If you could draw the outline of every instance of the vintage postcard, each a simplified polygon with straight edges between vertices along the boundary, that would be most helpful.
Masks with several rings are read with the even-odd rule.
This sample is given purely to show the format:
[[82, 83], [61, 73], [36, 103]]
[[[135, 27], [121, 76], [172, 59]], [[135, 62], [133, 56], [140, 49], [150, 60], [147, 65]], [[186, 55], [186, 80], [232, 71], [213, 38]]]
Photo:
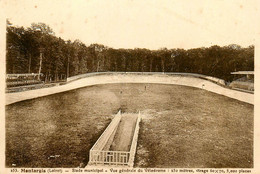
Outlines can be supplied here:
[[259, 96], [258, 92], [259, 46], [259, 2], [255, 0], [144, 0], [78, 0], [74, 1], [66, 0], [0, 0], [1, 30], [0, 34], [1, 46], [1, 91], [1, 118], [0, 122], [1, 132], [0, 174], [19, 173], [73, 173], [77, 174], [96, 173], [188, 173], [255, 174], [260, 173], [259, 146]]

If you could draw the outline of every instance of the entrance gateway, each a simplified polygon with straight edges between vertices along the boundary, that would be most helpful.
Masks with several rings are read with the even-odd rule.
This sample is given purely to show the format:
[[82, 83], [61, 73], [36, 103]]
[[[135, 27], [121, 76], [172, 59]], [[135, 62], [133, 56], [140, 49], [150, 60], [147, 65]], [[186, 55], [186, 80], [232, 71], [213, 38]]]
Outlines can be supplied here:
[[115, 116], [111, 122], [90, 150], [88, 167], [98, 165], [104, 166], [102, 165], [124, 166], [133, 167], [138, 137], [139, 128], [139, 124], [141, 120], [141, 116], [140, 112], [138, 113], [123, 113], [122, 114], [120, 110]]

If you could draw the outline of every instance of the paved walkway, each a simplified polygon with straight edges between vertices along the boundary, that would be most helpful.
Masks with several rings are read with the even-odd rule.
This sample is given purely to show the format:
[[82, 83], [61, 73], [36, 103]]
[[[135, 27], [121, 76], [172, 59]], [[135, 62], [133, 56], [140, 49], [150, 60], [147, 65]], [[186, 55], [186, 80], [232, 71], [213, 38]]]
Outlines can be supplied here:
[[130, 151], [131, 146], [134, 133], [137, 119], [138, 118], [138, 114], [122, 114], [122, 117], [117, 129], [114, 139], [110, 148], [111, 151]]
[[49, 95], [79, 88], [89, 86], [100, 84], [123, 83], [149, 83], [170, 84], [181, 85], [199, 88], [203, 88], [205, 90], [232, 98], [242, 101], [247, 103], [254, 104], [254, 95], [252, 94], [239, 91], [232, 90], [227, 88], [225, 88], [210, 81], [198, 78], [193, 77], [177, 76], [169, 76], [161, 74], [149, 75], [125, 74], [115, 74], [111, 75], [101, 75], [88, 77], [81, 79], [73, 81], [65, 85], [58, 86], [28, 91], [13, 93], [6, 93], [6, 105], [21, 101], [35, 98]]

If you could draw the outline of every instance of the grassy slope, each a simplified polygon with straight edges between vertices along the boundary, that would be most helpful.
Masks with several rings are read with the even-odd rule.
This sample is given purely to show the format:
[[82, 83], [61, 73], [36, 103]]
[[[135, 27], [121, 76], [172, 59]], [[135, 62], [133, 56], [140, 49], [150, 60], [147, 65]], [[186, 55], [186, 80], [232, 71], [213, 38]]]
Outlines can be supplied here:
[[[141, 167], [219, 167], [253, 167], [253, 106], [225, 97], [194, 88], [188, 88], [174, 87], [156, 90], [155, 86], [151, 89], [154, 93], [147, 95], [147, 104], [150, 109], [145, 111], [145, 120], [144, 118], [141, 125], [137, 156], [137, 161], [136, 166]], [[155, 101], [152, 101], [153, 98], [159, 98]], [[157, 103], [152, 107], [152, 103]]]
[[[8, 167], [15, 163], [19, 167], [77, 167], [82, 162], [87, 162], [89, 151], [91, 147], [102, 133], [111, 120], [111, 116], [117, 112], [119, 102], [116, 98], [114, 94], [108, 91], [104, 90], [98, 92], [94, 91], [95, 87], [91, 87], [86, 89], [81, 89], [77, 91], [73, 91], [40, 98], [17, 103], [6, 107], [6, 145], [7, 150], [6, 153], [6, 163]], [[52, 155], [59, 155], [61, 156], [53, 159], [47, 159]]]
[[[88, 151], [108, 124], [111, 117], [119, 108], [127, 112], [136, 112], [141, 111], [144, 115], [141, 125], [136, 162], [136, 167], [253, 167], [253, 106], [248, 104], [202, 90], [188, 87], [170, 85], [148, 84], [112, 84], [94, 86], [41, 98], [17, 103], [6, 107], [7, 145], [7, 167], [14, 163], [19, 167], [23, 166], [38, 167], [77, 167], [81, 161], [88, 161]], [[61, 155], [54, 159], [46, 159], [51, 155]]]

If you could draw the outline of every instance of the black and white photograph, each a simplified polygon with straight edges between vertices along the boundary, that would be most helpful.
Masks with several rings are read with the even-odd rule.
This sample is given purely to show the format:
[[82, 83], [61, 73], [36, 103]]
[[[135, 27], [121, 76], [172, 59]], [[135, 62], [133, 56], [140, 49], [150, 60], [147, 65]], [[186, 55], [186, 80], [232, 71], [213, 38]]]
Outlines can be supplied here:
[[257, 102], [257, 74], [259, 66], [256, 61], [259, 32], [259, 2], [254, 0], [76, 0], [0, 0], [1, 14], [3, 18], [1, 25], [1, 65], [1, 132], [1, 174], [10, 173], [202, 173], [260, 173], [258, 156], [259, 140]]

